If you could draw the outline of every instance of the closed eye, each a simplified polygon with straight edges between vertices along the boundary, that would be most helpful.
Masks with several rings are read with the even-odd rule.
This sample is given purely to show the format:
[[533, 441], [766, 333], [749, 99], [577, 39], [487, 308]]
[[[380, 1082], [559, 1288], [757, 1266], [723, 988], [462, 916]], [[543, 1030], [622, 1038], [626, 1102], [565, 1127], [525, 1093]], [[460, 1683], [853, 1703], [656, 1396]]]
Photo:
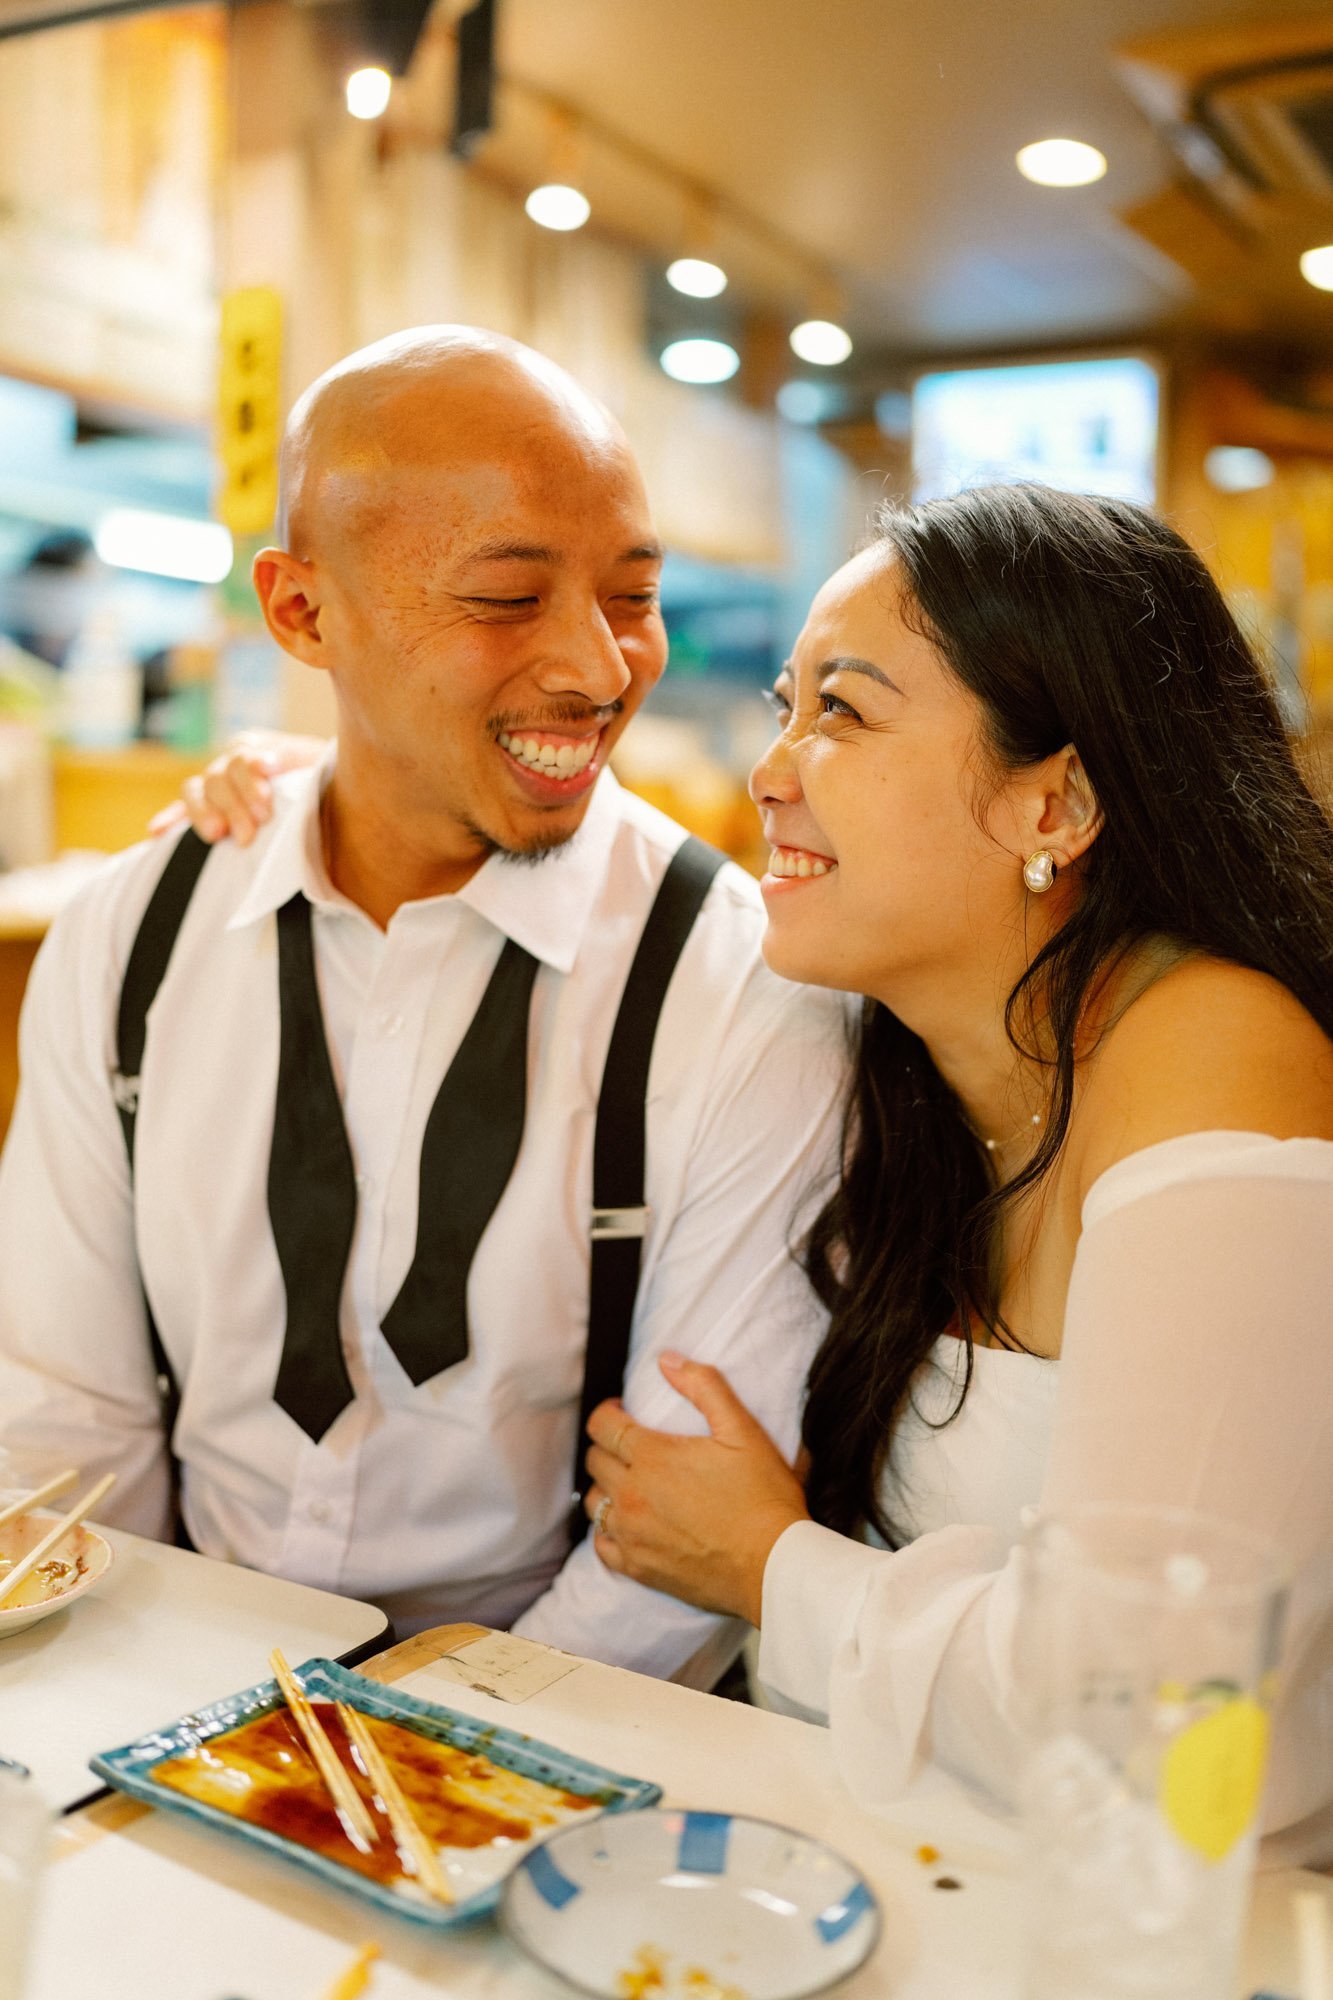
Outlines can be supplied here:
[[508, 598], [473, 596], [468, 598], [467, 602], [492, 608], [524, 608], [538, 604], [540, 600], [534, 595], [528, 596]]

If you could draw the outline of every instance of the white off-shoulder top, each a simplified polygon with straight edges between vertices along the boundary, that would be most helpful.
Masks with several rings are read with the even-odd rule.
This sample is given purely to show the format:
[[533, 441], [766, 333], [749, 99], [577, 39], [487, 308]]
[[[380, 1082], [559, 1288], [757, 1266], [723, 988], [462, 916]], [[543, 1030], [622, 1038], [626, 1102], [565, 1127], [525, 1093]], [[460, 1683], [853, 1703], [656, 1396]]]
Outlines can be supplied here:
[[957, 1340], [937, 1342], [891, 1454], [889, 1516], [914, 1538], [895, 1552], [865, 1545], [805, 1521], [784, 1532], [766, 1565], [757, 1675], [779, 1704], [830, 1722], [838, 1763], [852, 1790], [869, 1803], [900, 1795], [924, 1763], [933, 1760], [1006, 1803], [1013, 1801], [1018, 1734], [1012, 1662], [1019, 1579], [1013, 1553], [1027, 1510], [1080, 1500], [1154, 1502], [1198, 1508], [1268, 1534], [1296, 1566], [1265, 1826], [1284, 1835], [1268, 1856], [1288, 1864], [1333, 1860], [1333, 1142], [1210, 1131], [1165, 1141], [1117, 1162], [1088, 1191], [1069, 1289], [1060, 1362], [981, 1347], [961, 1413], [942, 1430], [927, 1425], [953, 1408], [964, 1355]]

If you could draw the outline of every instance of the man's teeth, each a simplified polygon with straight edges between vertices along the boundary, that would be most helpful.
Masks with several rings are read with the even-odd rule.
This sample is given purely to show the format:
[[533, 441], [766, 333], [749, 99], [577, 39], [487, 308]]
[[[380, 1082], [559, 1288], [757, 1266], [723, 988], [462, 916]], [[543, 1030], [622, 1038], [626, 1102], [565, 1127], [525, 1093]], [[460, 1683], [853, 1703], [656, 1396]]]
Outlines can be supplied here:
[[790, 878], [802, 878], [823, 876], [829, 873], [836, 863], [800, 850], [785, 848], [775, 848], [770, 851], [769, 872], [774, 876]]
[[586, 769], [596, 750], [598, 737], [581, 739], [577, 744], [566, 742], [558, 746], [549, 742], [539, 743], [536, 739], [500, 734], [499, 744], [516, 759], [531, 768], [560, 777], [574, 776]]

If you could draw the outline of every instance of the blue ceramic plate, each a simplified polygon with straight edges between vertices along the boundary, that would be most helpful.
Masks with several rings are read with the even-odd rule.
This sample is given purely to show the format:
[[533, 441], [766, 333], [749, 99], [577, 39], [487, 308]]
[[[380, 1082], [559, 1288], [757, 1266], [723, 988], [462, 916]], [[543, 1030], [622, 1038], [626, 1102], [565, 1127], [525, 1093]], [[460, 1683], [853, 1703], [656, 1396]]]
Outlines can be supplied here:
[[530, 1850], [505, 1882], [500, 1913], [505, 1930], [538, 1963], [599, 2000], [621, 2000], [630, 1993], [652, 1994], [655, 2000], [800, 2000], [824, 1992], [863, 1965], [880, 1936], [880, 1909], [867, 1883], [852, 1865], [821, 1842], [765, 1821], [716, 1813], [658, 1810], [638, 1812], [619, 1820], [567, 1825]]
[[[430, 1901], [410, 1883], [383, 1883], [297, 1840], [155, 1781], [156, 1766], [284, 1705], [272, 1680], [214, 1703], [132, 1743], [91, 1758], [91, 1768], [104, 1782], [150, 1804], [217, 1828], [300, 1865], [329, 1884], [355, 1892], [380, 1908], [440, 1931], [488, 1914], [497, 1905], [501, 1881], [532, 1843], [501, 1839], [476, 1848], [440, 1847], [441, 1858], [457, 1900], [448, 1906]], [[661, 1795], [660, 1787], [617, 1774], [541, 1742], [369, 1680], [326, 1659], [312, 1659], [294, 1671], [296, 1679], [313, 1701], [341, 1701], [369, 1716], [405, 1726], [430, 1741], [483, 1756], [502, 1769], [595, 1802], [597, 1816], [652, 1805]]]

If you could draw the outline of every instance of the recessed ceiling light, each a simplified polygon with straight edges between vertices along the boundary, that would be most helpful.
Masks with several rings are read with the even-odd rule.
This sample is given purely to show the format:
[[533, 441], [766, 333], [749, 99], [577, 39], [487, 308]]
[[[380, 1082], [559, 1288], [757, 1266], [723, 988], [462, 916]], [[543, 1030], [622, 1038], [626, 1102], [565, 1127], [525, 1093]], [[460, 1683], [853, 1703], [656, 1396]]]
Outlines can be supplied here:
[[387, 71], [376, 65], [356, 70], [347, 78], [346, 97], [347, 108], [351, 115], [362, 120], [374, 120], [381, 116], [389, 103], [393, 82]]
[[667, 281], [679, 292], [696, 298], [711, 298], [720, 295], [726, 288], [728, 281], [726, 272], [717, 264], [709, 260], [684, 256], [672, 262], [666, 272]]
[[794, 379], [781, 384], [776, 395], [776, 405], [783, 418], [794, 424], [807, 425], [817, 424], [825, 414], [826, 392], [819, 384], [801, 379]]
[[1073, 187], [1095, 182], [1106, 174], [1108, 163], [1105, 155], [1093, 146], [1074, 139], [1053, 138], [1024, 146], [1015, 157], [1019, 170], [1029, 180], [1040, 185], [1058, 187]]
[[853, 344], [849, 335], [841, 326], [827, 320], [810, 320], [800, 323], [790, 334], [790, 345], [799, 358], [811, 364], [822, 366], [836, 366], [851, 354]]
[[714, 338], [688, 337], [671, 342], [660, 355], [660, 365], [669, 376], [678, 381], [693, 384], [716, 384], [730, 379], [737, 371], [740, 365], [738, 352], [728, 343]]
[[577, 230], [585, 224], [590, 214], [590, 205], [585, 195], [579, 190], [565, 184], [551, 183], [536, 187], [528, 196], [525, 205], [527, 216], [542, 227], [561, 232]]
[[1300, 257], [1300, 267], [1303, 277], [1315, 288], [1333, 292], [1333, 243], [1308, 250]]

